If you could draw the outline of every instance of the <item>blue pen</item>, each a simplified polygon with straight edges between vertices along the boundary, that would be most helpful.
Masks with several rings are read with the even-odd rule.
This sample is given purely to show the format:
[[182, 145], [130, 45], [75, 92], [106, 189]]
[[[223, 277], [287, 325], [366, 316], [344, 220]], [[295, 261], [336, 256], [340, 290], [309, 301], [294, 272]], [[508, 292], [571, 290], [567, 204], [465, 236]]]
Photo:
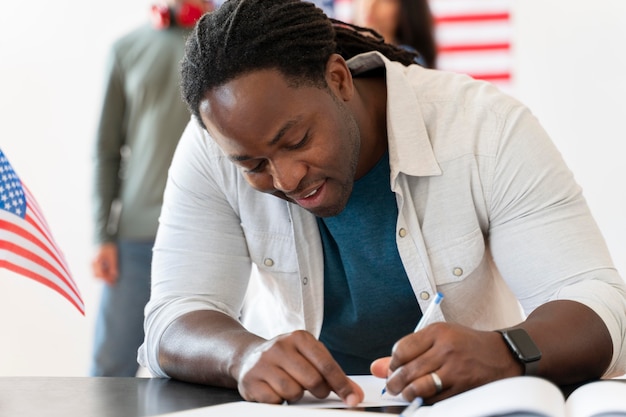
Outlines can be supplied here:
[[[419, 321], [414, 331], [414, 333], [424, 328], [428, 324], [433, 313], [436, 308], [442, 301], [444, 296], [441, 292], [437, 292], [436, 296], [431, 302]], [[386, 392], [386, 385], [383, 387], [381, 395], [384, 395]]]
[[431, 302], [419, 321], [414, 331], [414, 333], [424, 328], [428, 324], [433, 313], [437, 306], [440, 304], [444, 297], [442, 293], [437, 292], [436, 296]]
[[400, 417], [412, 417], [416, 410], [422, 406], [423, 404], [423, 399], [420, 397], [416, 397], [402, 412], [399, 416]]

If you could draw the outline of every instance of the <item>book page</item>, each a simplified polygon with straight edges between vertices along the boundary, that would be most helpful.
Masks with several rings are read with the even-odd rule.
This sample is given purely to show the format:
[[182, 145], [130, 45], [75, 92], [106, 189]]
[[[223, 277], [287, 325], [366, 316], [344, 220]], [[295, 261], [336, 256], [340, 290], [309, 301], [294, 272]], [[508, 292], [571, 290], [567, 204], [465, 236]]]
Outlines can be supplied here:
[[547, 380], [530, 376], [520, 376], [492, 382], [439, 402], [430, 407], [417, 409], [416, 417], [449, 417], [453, 416], [474, 417], [503, 416], [520, 416], [565, 417], [564, 398], [559, 388]]
[[578, 388], [571, 393], [566, 402], [566, 415], [569, 417], [610, 417], [617, 416], [626, 417], [626, 380], [604, 380], [590, 383], [589, 383]]

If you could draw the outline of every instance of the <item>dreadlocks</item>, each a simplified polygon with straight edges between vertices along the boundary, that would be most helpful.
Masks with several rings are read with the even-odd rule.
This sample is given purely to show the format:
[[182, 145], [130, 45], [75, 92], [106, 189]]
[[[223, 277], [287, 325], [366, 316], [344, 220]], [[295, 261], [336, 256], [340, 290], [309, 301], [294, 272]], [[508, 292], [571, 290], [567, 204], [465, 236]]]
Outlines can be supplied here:
[[358, 26], [342, 22], [335, 19], [330, 19], [335, 30], [336, 50], [334, 51], [347, 60], [361, 53], [373, 51], [377, 51], [381, 53], [391, 60], [400, 62], [406, 65], [415, 64], [418, 54], [396, 46], [386, 43], [381, 35], [372, 29]]
[[214, 12], [205, 14], [198, 22], [186, 45], [185, 55], [181, 63], [182, 83], [182, 95], [191, 112], [200, 120], [199, 105], [206, 92], [250, 71], [274, 68], [284, 74], [293, 86], [310, 85], [322, 88], [326, 86], [324, 75], [327, 61], [331, 54], [338, 53], [346, 60], [360, 53], [371, 51], [379, 51], [390, 59], [408, 65], [414, 62], [416, 55], [385, 43], [380, 35], [373, 30], [352, 25], [329, 18], [311, 2], [298, 0], [228, 0]]

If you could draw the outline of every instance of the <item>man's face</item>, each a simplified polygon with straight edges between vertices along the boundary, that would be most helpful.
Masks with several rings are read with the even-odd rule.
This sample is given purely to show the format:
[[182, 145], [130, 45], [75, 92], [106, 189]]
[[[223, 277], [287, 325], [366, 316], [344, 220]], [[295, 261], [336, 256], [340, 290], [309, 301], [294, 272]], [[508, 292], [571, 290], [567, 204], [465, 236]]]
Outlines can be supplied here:
[[350, 98], [336, 84], [332, 77], [327, 89], [310, 86], [292, 87], [287, 80], [278, 70], [257, 70], [243, 75], [209, 92], [200, 105], [200, 113], [209, 133], [231, 161], [240, 167], [245, 178], [252, 187], [262, 192], [269, 193], [297, 204], [318, 216], [324, 217], [337, 215], [343, 210], [351, 193], [359, 157], [360, 141], [359, 129], [354, 117], [344, 101]]

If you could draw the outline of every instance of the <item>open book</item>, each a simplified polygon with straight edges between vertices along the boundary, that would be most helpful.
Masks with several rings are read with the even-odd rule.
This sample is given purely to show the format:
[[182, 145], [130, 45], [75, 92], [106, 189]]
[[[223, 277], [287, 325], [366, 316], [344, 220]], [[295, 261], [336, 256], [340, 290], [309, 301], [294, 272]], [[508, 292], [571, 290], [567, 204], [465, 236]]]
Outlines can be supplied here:
[[[606, 380], [589, 383], [574, 390], [566, 401], [560, 389], [549, 381], [537, 377], [522, 376], [496, 381], [439, 402], [432, 406], [423, 406], [411, 417], [626, 417], [626, 380]], [[381, 389], [385, 381], [371, 376], [351, 376], [364, 390], [365, 398], [359, 409], [347, 409], [335, 394], [331, 394], [327, 399], [318, 399], [307, 395], [300, 401], [288, 406], [241, 402], [231, 403], [166, 414], [172, 417], [238, 417], [248, 415], [259, 417], [335, 417], [392, 415], [398, 412], [387, 413], [383, 408], [376, 413], [361, 410], [395, 404], [404, 407], [409, 403], [400, 399], [390, 399], [381, 397]]]
[[566, 399], [558, 387], [545, 379], [529, 376], [520, 376], [496, 381], [439, 402], [432, 406], [420, 408], [414, 417], [491, 417], [495, 416], [572, 417], [626, 417], [626, 380], [603, 380], [590, 383], [577, 388]]

